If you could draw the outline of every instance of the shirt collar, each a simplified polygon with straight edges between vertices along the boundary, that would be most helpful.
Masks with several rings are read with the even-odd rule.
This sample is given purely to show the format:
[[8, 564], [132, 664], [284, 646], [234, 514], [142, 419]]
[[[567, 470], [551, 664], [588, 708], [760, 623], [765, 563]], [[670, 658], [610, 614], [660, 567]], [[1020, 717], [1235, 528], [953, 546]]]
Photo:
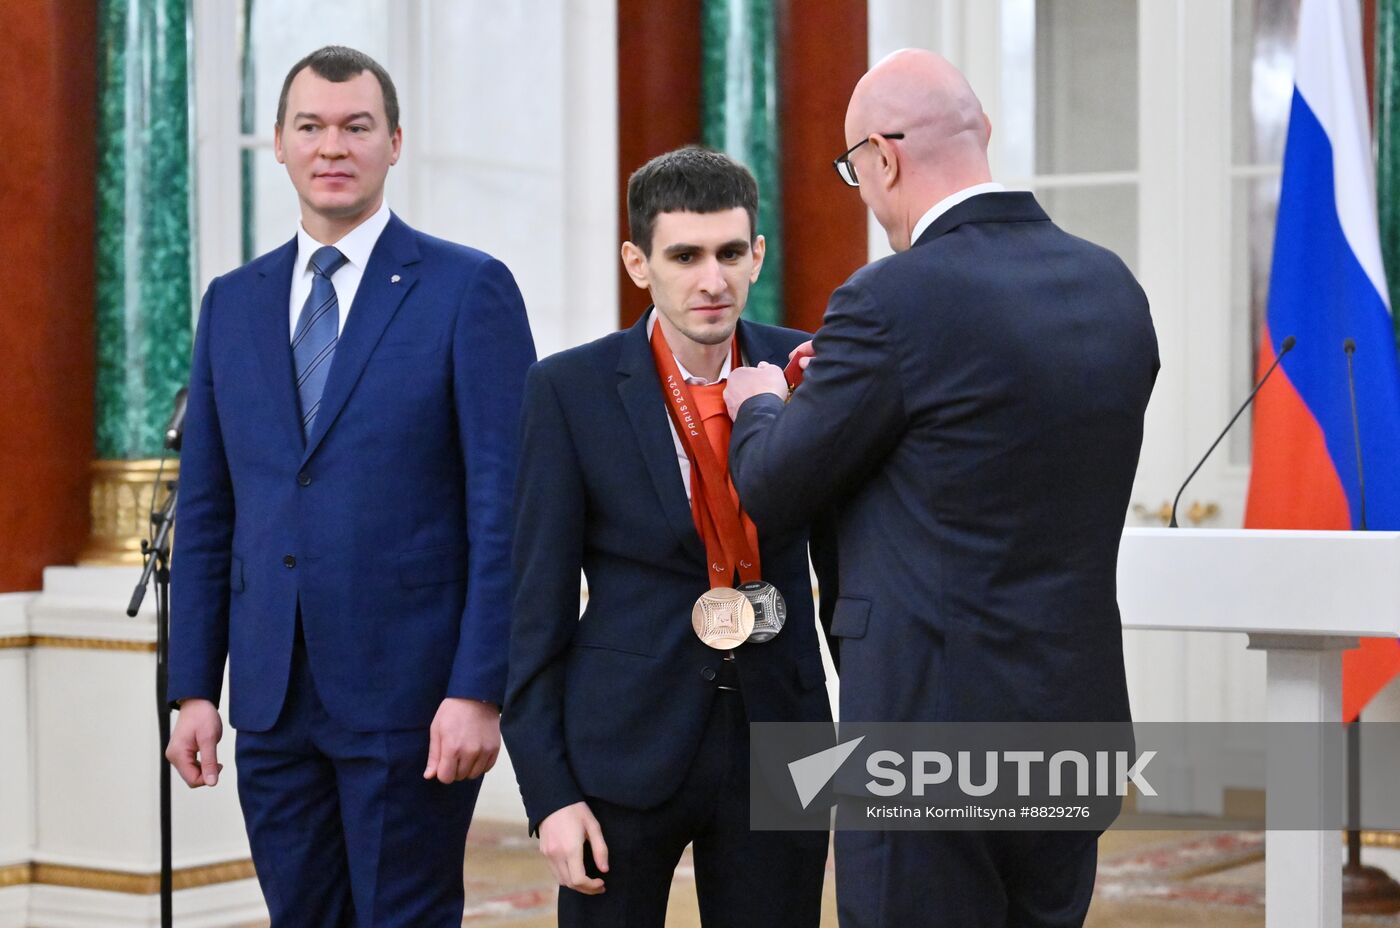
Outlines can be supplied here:
[[[386, 201], [382, 201], [378, 210], [334, 244], [348, 262], [356, 267], [363, 273], [373, 249], [389, 221], [391, 214]], [[296, 266], [300, 274], [309, 272], [310, 257], [324, 244], [314, 239], [298, 222], [297, 233], [298, 253]]]
[[[733, 354], [732, 349], [726, 353], [718, 378], [712, 381], [691, 373], [673, 352], [680, 375], [687, 383], [703, 385], [710, 385], [727, 379], [731, 372]], [[653, 308], [647, 320], [647, 335], [650, 340], [657, 318], [657, 311]]]
[[993, 182], [987, 182], [965, 188], [942, 199], [924, 214], [914, 227], [911, 235], [910, 244], [917, 242], [922, 234], [942, 215], [955, 206], [972, 197], [983, 193], [1002, 192], [1006, 189], [1003, 184]]

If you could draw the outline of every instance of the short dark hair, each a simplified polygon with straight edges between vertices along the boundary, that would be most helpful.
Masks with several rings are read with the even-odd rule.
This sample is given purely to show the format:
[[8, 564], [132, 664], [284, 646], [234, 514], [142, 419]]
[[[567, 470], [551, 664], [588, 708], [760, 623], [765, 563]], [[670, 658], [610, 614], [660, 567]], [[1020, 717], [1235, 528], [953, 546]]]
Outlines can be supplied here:
[[724, 154], [701, 146], [687, 146], [655, 157], [631, 174], [627, 187], [627, 198], [630, 238], [649, 258], [656, 216], [664, 212], [683, 212], [710, 213], [741, 207], [748, 213], [751, 242], [756, 236], [758, 205], [757, 181], [746, 167]]
[[313, 73], [326, 80], [337, 83], [349, 80], [366, 71], [370, 72], [377, 80], [381, 88], [390, 135], [399, 128], [399, 106], [395, 87], [387, 71], [372, 58], [364, 53], [348, 47], [331, 45], [323, 47], [309, 54], [292, 66], [283, 83], [278, 104], [276, 118], [279, 128], [284, 123], [289, 89], [296, 75], [306, 68], [310, 68]]

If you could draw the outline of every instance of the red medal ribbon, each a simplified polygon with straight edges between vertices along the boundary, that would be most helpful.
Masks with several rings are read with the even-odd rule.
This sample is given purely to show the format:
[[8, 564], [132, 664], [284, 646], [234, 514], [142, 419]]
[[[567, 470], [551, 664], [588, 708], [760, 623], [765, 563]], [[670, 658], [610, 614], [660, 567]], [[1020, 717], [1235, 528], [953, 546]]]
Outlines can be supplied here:
[[[693, 505], [698, 530], [706, 544], [710, 588], [730, 587], [736, 570], [742, 584], [761, 578], [757, 531], [751, 519], [742, 511], [737, 492], [710, 443], [703, 424], [701, 410], [668, 345], [659, 321], [652, 326], [651, 346], [669, 415], [691, 464], [691, 495], [694, 500], [703, 500], [703, 505]], [[741, 366], [736, 339], [732, 339], [732, 367]]]

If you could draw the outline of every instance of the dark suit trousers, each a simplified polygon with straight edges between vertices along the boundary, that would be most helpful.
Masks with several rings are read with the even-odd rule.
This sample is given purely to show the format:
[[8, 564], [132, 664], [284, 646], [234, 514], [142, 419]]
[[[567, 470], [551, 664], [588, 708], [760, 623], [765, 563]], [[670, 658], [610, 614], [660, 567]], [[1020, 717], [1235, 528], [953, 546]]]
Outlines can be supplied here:
[[299, 627], [287, 697], [276, 724], [268, 732], [238, 732], [236, 749], [239, 794], [258, 876], [275, 928], [364, 928], [390, 926], [422, 928], [459, 928], [464, 906], [463, 867], [466, 834], [481, 780], [463, 781], [448, 785], [422, 779], [429, 744], [428, 729], [382, 732], [353, 732], [329, 717], [316, 693]]
[[716, 696], [695, 761], [678, 791], [658, 808], [637, 810], [590, 798], [587, 802], [600, 824], [609, 853], [609, 872], [601, 875], [586, 852], [586, 871], [605, 880], [606, 892], [592, 896], [561, 888], [558, 911], [561, 928], [663, 928], [673, 874], [687, 844], [693, 843], [694, 871], [701, 921], [705, 928], [816, 928], [820, 919], [821, 896], [828, 848], [827, 832], [749, 830], [749, 750], [748, 727], [741, 695], [733, 691], [719, 691]]
[[955, 928], [1065, 928], [1082, 925], [1091, 899], [1096, 870], [1098, 832], [837, 831], [836, 840], [837, 899], [840, 928], [915, 928], [922, 925]]

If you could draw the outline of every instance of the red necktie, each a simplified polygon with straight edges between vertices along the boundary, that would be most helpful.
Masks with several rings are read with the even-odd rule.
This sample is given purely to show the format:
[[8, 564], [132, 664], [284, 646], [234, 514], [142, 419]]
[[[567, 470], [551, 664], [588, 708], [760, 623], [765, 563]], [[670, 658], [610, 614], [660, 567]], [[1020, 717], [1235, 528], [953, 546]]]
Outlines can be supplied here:
[[[726, 384], [723, 380], [714, 384], [689, 386], [690, 391], [701, 418], [703, 427], [735, 504], [740, 505], [737, 491], [729, 477], [728, 451], [732, 430], [732, 424], [723, 396]], [[699, 489], [699, 468], [691, 467], [691, 490], [692, 512], [699, 530], [702, 518], [703, 496]], [[750, 519], [744, 517], [743, 522], [752, 550], [758, 551], [758, 540], [756, 528]], [[708, 513], [704, 513], [703, 517], [708, 518]]]

